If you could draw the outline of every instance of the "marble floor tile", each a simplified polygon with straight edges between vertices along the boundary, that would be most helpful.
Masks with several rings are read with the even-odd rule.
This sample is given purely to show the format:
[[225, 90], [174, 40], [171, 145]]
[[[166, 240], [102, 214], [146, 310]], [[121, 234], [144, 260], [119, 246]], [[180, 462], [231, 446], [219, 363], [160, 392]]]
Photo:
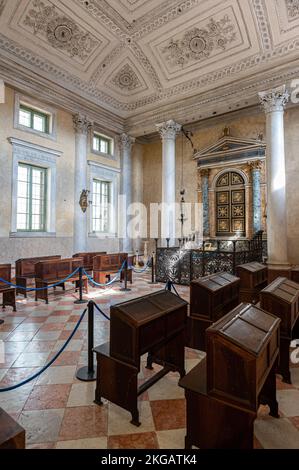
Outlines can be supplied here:
[[144, 433], [139, 433], [127, 435], [121, 435], [109, 436], [108, 441], [108, 448], [111, 449], [159, 449], [156, 433], [154, 432], [146, 432]]
[[277, 393], [277, 399], [279, 404], [279, 408], [286, 417], [299, 416], [299, 390], [293, 389], [295, 390], [279, 390]]
[[[78, 340], [72, 339], [72, 340], [67, 346], [64, 350], [65, 351], [81, 351], [81, 350], [83, 346], [83, 340]], [[53, 352], [56, 352], [60, 350], [64, 345], [66, 341], [64, 340], [58, 340], [55, 344], [54, 349], [53, 347]]]
[[[78, 351], [72, 352], [74, 351], [65, 351], [60, 354], [60, 355], [56, 360], [53, 365], [54, 366], [60, 366], [73, 365], [77, 365], [77, 364], [79, 360], [80, 352]], [[51, 354], [50, 357], [53, 357], [54, 354]]]
[[35, 334], [34, 340], [43, 341], [52, 341], [56, 340], [57, 341], [60, 335], [60, 331], [43, 331], [39, 330], [36, 335]]
[[77, 383], [73, 384], [70, 393], [69, 398], [67, 403], [67, 407], [84, 406], [93, 405], [95, 397], [96, 382], [88, 382], [86, 383]]
[[150, 402], [153, 418], [155, 425], [155, 429], [158, 431], [162, 430], [179, 429], [186, 427], [186, 420], [185, 416], [186, 412], [186, 405], [184, 399], [177, 399], [175, 400], [159, 400]]
[[48, 369], [38, 378], [37, 385], [63, 384], [72, 384], [75, 376], [76, 370], [76, 365], [70, 366], [54, 366], [54, 365]]
[[157, 437], [160, 450], [161, 449], [184, 449], [185, 447], [185, 443], [186, 429], [182, 428], [184, 429], [167, 430], [163, 431], [157, 431]]
[[76, 439], [78, 440], [61, 441], [57, 442], [55, 448], [58, 449], [107, 449], [107, 437], [95, 437], [97, 438]]
[[66, 408], [59, 437], [59, 440], [73, 440], [85, 438], [102, 437], [107, 436], [107, 406], [105, 405], [100, 407], [95, 405], [91, 406], [86, 406], [70, 408]]
[[175, 377], [170, 377], [168, 373], [168, 375], [164, 377], [151, 387], [148, 390], [149, 400], [162, 400], [175, 399], [184, 398], [184, 390], [178, 386], [179, 374], [175, 374]]
[[5, 392], [1, 392], [1, 407], [8, 413], [17, 413], [21, 412], [25, 404], [32, 389], [33, 385], [34, 384], [30, 383], [25, 385], [19, 389], [14, 390]]
[[45, 324], [59, 323], [63, 323], [63, 324], [67, 322], [69, 318], [69, 315], [66, 315], [62, 316], [49, 316], [46, 321]]
[[0, 382], [6, 374], [9, 369], [3, 369], [5, 368], [1, 369], [0, 370]]
[[262, 419], [257, 419], [254, 424], [255, 435], [261, 444], [265, 449], [299, 449], [299, 434], [295, 426], [292, 425], [290, 421], [285, 418], [276, 419], [269, 416]]
[[56, 409], [60, 409], [65, 408], [71, 388], [71, 384], [54, 384], [50, 385], [38, 385], [34, 386], [23, 409], [25, 410], [35, 410]]
[[114, 404], [109, 403], [108, 430], [108, 436], [114, 435], [133, 434], [137, 433], [150, 432], [155, 430], [153, 418], [150, 405], [150, 402], [144, 401], [140, 401], [138, 405], [139, 413], [139, 419], [142, 424], [138, 427], [130, 423], [131, 419], [131, 414], [127, 411]]
[[64, 414], [64, 409], [52, 409], [50, 410], [45, 410], [23, 411], [19, 417], [19, 421], [20, 425], [26, 429], [26, 444], [32, 444], [53, 442], [57, 442], [59, 434]]
[[37, 340], [35, 341], [31, 341], [30, 343], [26, 343], [28, 344], [24, 351], [24, 352], [28, 353], [43, 352], [51, 352], [56, 343], [56, 341], [42, 341]]
[[49, 356], [49, 352], [37, 352], [33, 353], [25, 352], [20, 354], [16, 361], [13, 363], [13, 367], [37, 367], [45, 365]]

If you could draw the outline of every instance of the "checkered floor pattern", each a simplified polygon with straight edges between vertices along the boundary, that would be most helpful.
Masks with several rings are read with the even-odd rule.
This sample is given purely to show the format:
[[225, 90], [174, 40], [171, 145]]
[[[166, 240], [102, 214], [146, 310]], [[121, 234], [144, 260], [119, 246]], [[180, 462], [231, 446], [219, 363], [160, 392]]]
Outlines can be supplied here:
[[[93, 403], [95, 383], [80, 382], [75, 378], [76, 370], [87, 363], [87, 315], [68, 347], [47, 371], [38, 378], [24, 386], [13, 391], [0, 393], [0, 405], [26, 429], [26, 447], [32, 449], [93, 448], [97, 449], [138, 448], [183, 449], [185, 433], [185, 402], [183, 390], [178, 385], [178, 374], [170, 373], [152, 387], [140, 397], [139, 405], [141, 424], [139, 428], [130, 424], [130, 414], [112, 403], [105, 401], [101, 408]], [[8, 307], [0, 315], [6, 322], [0, 326], [0, 339], [5, 343], [5, 362], [0, 363], [0, 387], [4, 387], [18, 382], [39, 370], [61, 347], [72, 331], [85, 307], [74, 303], [77, 297], [71, 284], [67, 284], [67, 292], [63, 294], [57, 290], [55, 294], [51, 293], [49, 306], [41, 301], [35, 302], [31, 293], [27, 300], [19, 296], [17, 302], [17, 313]], [[292, 369], [293, 386], [285, 385], [277, 378], [278, 396], [281, 419], [275, 419], [268, 416], [268, 407], [261, 407], [258, 418], [255, 423], [255, 448], [299, 448], [299, 365]], [[121, 292], [119, 283], [104, 289], [91, 288], [87, 298], [95, 300], [107, 315], [111, 305], [161, 289], [164, 285], [149, 285], [149, 274], [134, 274], [131, 292]], [[97, 314], [95, 321], [95, 346], [109, 339], [109, 322]], [[205, 356], [202, 352], [186, 349], [186, 371], [192, 368]], [[179, 294], [189, 300], [189, 287], [178, 287]], [[142, 361], [140, 383], [150, 374]]]

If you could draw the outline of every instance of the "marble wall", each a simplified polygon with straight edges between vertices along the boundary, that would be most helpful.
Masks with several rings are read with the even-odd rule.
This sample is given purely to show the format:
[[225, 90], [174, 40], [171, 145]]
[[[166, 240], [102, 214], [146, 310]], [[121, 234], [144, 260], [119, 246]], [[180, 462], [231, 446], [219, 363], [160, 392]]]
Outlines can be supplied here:
[[[56, 111], [57, 127], [56, 139], [50, 139], [14, 127], [14, 113], [15, 91], [6, 86], [5, 103], [0, 105], [0, 186], [1, 190], [0, 203], [0, 262], [14, 262], [17, 258], [32, 256], [58, 254], [67, 257], [73, 255], [73, 228], [74, 206], [74, 170], [75, 136], [71, 114], [58, 109]], [[45, 237], [27, 237], [23, 238], [11, 236], [12, 194], [12, 161], [13, 153], [12, 144], [7, 140], [11, 137], [61, 152], [61, 156], [56, 157], [57, 162], [56, 195], [56, 234]], [[99, 239], [88, 236], [88, 250], [96, 250], [117, 251], [119, 246], [119, 240], [115, 238]], [[115, 160], [108, 159], [94, 154], [89, 151], [87, 159], [114, 168], [119, 168], [120, 163], [117, 151]]]
[[[293, 263], [299, 263], [299, 245], [298, 241], [299, 235], [299, 188], [298, 184], [299, 172], [299, 162], [298, 158], [299, 138], [298, 128], [299, 116], [299, 107], [288, 109], [285, 114], [286, 175], [287, 191], [288, 229], [288, 239], [289, 261]], [[258, 134], [263, 134], [265, 139], [265, 115], [260, 109], [236, 112], [221, 118], [217, 117], [201, 123], [193, 128], [195, 149], [202, 149], [216, 142], [221, 136], [225, 125], [230, 127], [232, 136], [257, 139]], [[176, 141], [176, 181], [177, 185], [176, 200], [180, 199], [179, 191], [181, 186], [181, 175], [182, 171], [181, 156], [183, 152], [183, 185], [186, 190], [186, 202], [201, 201], [201, 180], [195, 162], [192, 158], [191, 146], [186, 141], [182, 143], [179, 136]], [[156, 141], [144, 145], [143, 155], [144, 163], [144, 201], [147, 206], [151, 202], [159, 202], [161, 198], [161, 164], [162, 146], [158, 136]], [[261, 218], [262, 228], [266, 230], [266, 181], [265, 164], [261, 170]], [[248, 192], [249, 206], [252, 206], [252, 179], [249, 168], [246, 164], [238, 166], [248, 175]], [[213, 204], [213, 193], [211, 197], [210, 214], [211, 234], [215, 234], [215, 215], [212, 210]], [[220, 164], [209, 172], [209, 185], [211, 186], [216, 175], [222, 168]], [[253, 236], [251, 228], [253, 223], [252, 212], [248, 211], [247, 216], [248, 236]]]

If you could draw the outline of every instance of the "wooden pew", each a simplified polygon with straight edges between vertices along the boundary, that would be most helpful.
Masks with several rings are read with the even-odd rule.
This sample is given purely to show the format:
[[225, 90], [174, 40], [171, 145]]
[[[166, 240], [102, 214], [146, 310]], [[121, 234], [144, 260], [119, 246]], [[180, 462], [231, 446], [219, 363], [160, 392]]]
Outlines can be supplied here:
[[[113, 254], [99, 255], [93, 258], [93, 273], [95, 282], [102, 284], [107, 283], [107, 276], [110, 280], [110, 275], [118, 272], [126, 258], [130, 263], [131, 259], [127, 253], [111, 253]], [[132, 283], [132, 270], [128, 268], [127, 273], [127, 278], [130, 283]], [[121, 272], [120, 280], [124, 280], [124, 271]]]
[[188, 450], [194, 445], [202, 449], [231, 448], [252, 449], [254, 433], [253, 426], [260, 403], [269, 405], [271, 416], [278, 418], [278, 405], [276, 397], [276, 381], [275, 372], [279, 351], [279, 328], [281, 320], [275, 316], [253, 305], [247, 304], [241, 304], [206, 330], [207, 350], [207, 358], [180, 380], [179, 385], [185, 389], [185, 393], [187, 405], [187, 434], [185, 440], [185, 446]]
[[237, 274], [240, 279], [240, 301], [243, 302], [258, 303], [259, 299], [259, 294], [261, 290], [267, 286], [268, 282], [268, 269], [266, 265], [256, 262], [252, 262], [237, 266], [236, 270]]
[[[55, 284], [61, 280], [60, 286], [65, 290], [65, 286], [63, 280], [78, 268], [82, 266], [83, 262], [81, 258], [73, 258], [69, 259], [62, 259], [39, 262], [35, 265], [35, 280], [36, 288], [46, 287], [47, 288], [35, 292], [35, 300], [44, 299], [48, 305], [48, 286], [54, 284]], [[76, 282], [76, 290], [79, 286], [79, 271], [75, 275], [68, 279], [69, 282]], [[87, 276], [83, 274], [82, 280], [85, 291], [88, 292], [88, 283]]]
[[[185, 372], [184, 349], [185, 330], [187, 313], [187, 302], [170, 292], [163, 290], [135, 299], [115, 305], [110, 307], [110, 343], [105, 343], [94, 349], [97, 356], [97, 384], [95, 394], [95, 403], [102, 405], [102, 397], [131, 412], [132, 417], [131, 424], [139, 426], [138, 396], [171, 371], [178, 371], [183, 378]], [[140, 369], [141, 356], [148, 352], [147, 368], [152, 369], [153, 362], [164, 367], [139, 387], [137, 377]]]
[[97, 256], [106, 254], [106, 252], [84, 252], [80, 253], [77, 253], [73, 255], [73, 258], [81, 258], [83, 261], [83, 266], [85, 270], [90, 272], [93, 271], [93, 258]]
[[[13, 311], [16, 311], [16, 289], [12, 287], [1, 281], [0, 282], [0, 294], [2, 293], [3, 297], [2, 306], [4, 308], [7, 306], [11, 306], [13, 307]], [[0, 277], [5, 280], [9, 282], [11, 282], [11, 264], [1, 264], [0, 267]]]
[[[18, 259], [15, 264], [15, 269], [16, 285], [27, 288], [27, 281], [35, 279], [35, 267], [36, 263], [44, 261], [51, 260], [61, 259], [61, 255], [54, 255], [50, 256], [44, 256], [40, 257], [26, 258]], [[26, 299], [27, 293], [25, 289], [16, 289], [17, 294], [22, 294]]]
[[229, 312], [239, 304], [239, 297], [240, 279], [228, 273], [224, 272], [214, 274], [191, 282], [190, 289], [190, 312], [187, 323], [187, 334], [186, 345], [191, 348], [206, 351], [205, 331], [210, 326]]
[[283, 382], [291, 384], [291, 377], [289, 364], [290, 360], [290, 344], [292, 340], [298, 338], [299, 320], [299, 284], [296, 283], [284, 277], [278, 277], [268, 286], [260, 292], [260, 304], [263, 309], [275, 315], [281, 319], [280, 336], [280, 358], [278, 372], [283, 376]]

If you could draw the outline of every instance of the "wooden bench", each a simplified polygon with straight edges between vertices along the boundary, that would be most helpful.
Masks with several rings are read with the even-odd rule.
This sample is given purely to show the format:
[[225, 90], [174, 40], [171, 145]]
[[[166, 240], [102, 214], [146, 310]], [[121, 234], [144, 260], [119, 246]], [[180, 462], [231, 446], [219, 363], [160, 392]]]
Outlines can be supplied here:
[[[106, 283], [110, 278], [111, 274], [117, 273], [127, 258], [129, 264], [131, 260], [126, 253], [111, 253], [113, 254], [99, 255], [93, 258], [93, 273], [95, 282], [102, 284]], [[132, 283], [132, 269], [127, 269], [127, 278], [130, 283]], [[125, 273], [123, 269], [120, 276], [120, 281], [124, 280]]]
[[107, 253], [105, 252], [84, 252], [80, 253], [77, 253], [73, 255], [73, 258], [81, 258], [83, 261], [83, 266], [86, 271], [92, 272], [93, 270], [93, 261], [94, 257], [101, 255], [105, 255]]
[[[11, 287], [5, 283], [1, 281], [0, 282], [0, 294], [2, 293], [3, 297], [2, 306], [4, 308], [7, 306], [11, 306], [13, 307], [13, 311], [16, 311], [16, 289], [13, 287]], [[1, 264], [0, 267], [0, 277], [5, 280], [9, 282], [11, 282], [11, 264]]]
[[[48, 286], [58, 283], [60, 280], [59, 286], [65, 291], [65, 283], [63, 280], [66, 278], [78, 268], [83, 266], [83, 262], [81, 258], [72, 258], [70, 259], [63, 259], [38, 262], [35, 266], [35, 282], [36, 288], [46, 287], [44, 289], [35, 291], [35, 300], [40, 299], [45, 300], [48, 305]], [[79, 288], [79, 272], [78, 272], [67, 280], [70, 282], [75, 282], [76, 286], [76, 289]], [[83, 274], [82, 278], [83, 286], [86, 292], [88, 292], [88, 283], [87, 276]]]
[[0, 449], [25, 449], [25, 430], [10, 416], [0, 407]]
[[[53, 255], [51, 256], [44, 256], [40, 257], [26, 258], [18, 259], [15, 264], [15, 269], [16, 285], [26, 288], [27, 286], [27, 281], [34, 280], [35, 276], [35, 265], [39, 262], [50, 260], [54, 260], [61, 259], [61, 255]], [[26, 299], [27, 293], [25, 289], [21, 289], [17, 288], [17, 294], [22, 294]]]

